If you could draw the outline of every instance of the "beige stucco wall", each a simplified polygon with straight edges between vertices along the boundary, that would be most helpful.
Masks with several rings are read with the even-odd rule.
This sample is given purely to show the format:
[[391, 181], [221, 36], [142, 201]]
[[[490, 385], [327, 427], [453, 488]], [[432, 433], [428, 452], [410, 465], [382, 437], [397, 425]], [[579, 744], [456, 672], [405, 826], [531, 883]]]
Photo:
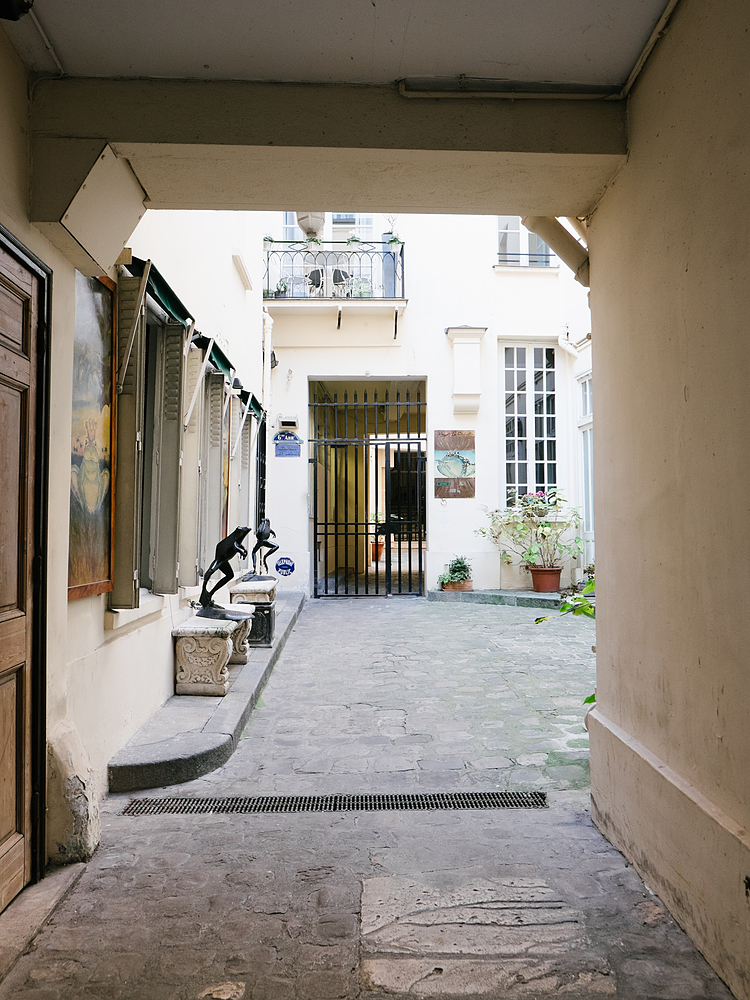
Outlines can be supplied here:
[[739, 997], [750, 997], [750, 914], [744, 881], [750, 872], [750, 838], [748, 687], [748, 521], [750, 410], [747, 405], [747, 317], [750, 310], [750, 275], [744, 223], [749, 214], [747, 97], [750, 75], [747, 45], [750, 9], [738, 0], [684, 1], [630, 98], [630, 158], [593, 216], [591, 228], [591, 300], [594, 330], [598, 628], [598, 702], [591, 720], [593, 810], [599, 824], [639, 867]]

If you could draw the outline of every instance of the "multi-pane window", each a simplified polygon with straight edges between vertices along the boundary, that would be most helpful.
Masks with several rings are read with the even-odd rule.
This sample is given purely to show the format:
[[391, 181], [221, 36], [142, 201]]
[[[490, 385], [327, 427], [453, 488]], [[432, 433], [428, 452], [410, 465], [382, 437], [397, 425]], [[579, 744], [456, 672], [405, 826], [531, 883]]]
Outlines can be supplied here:
[[[506, 460], [506, 503], [511, 506], [516, 496], [542, 490], [555, 490], [557, 485], [556, 384], [555, 349], [548, 347], [506, 347], [504, 352], [505, 362], [505, 438]], [[533, 458], [529, 455], [533, 447]]]
[[548, 245], [537, 235], [529, 231], [522, 225], [520, 216], [498, 216], [498, 264], [505, 266], [520, 266], [543, 267], [557, 266], [557, 261]]
[[593, 411], [592, 379], [590, 375], [580, 380], [580, 414], [579, 425], [581, 430], [582, 450], [583, 494], [583, 533], [594, 533], [593, 478], [593, 429], [592, 425]]
[[584, 418], [593, 414], [592, 378], [590, 376], [580, 381], [581, 393], [581, 417]]
[[283, 234], [282, 239], [286, 242], [302, 242], [305, 238], [304, 234], [297, 224], [296, 212], [283, 212]]

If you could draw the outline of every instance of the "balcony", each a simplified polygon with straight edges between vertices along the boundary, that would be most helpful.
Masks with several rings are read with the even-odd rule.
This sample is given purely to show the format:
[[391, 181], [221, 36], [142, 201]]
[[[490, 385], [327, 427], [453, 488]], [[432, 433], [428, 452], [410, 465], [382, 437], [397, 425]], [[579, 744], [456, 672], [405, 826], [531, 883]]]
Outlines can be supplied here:
[[266, 240], [266, 268], [263, 287], [263, 299], [312, 300], [334, 302], [364, 300], [394, 301], [404, 300], [404, 247], [402, 243], [390, 243], [355, 241], [320, 243], [290, 242]]

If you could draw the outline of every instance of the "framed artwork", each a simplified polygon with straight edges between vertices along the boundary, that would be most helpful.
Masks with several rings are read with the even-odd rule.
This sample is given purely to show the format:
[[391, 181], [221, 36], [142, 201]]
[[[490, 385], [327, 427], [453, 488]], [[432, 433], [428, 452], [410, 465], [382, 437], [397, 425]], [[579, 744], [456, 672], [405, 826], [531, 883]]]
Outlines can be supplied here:
[[68, 600], [112, 591], [113, 507], [112, 497], [114, 408], [114, 306], [115, 284], [107, 279], [91, 278], [76, 272], [75, 297], [75, 325], [72, 397]]
[[460, 430], [436, 430], [434, 434], [435, 486], [435, 497], [443, 499], [458, 498], [473, 498], [475, 494], [475, 432]]

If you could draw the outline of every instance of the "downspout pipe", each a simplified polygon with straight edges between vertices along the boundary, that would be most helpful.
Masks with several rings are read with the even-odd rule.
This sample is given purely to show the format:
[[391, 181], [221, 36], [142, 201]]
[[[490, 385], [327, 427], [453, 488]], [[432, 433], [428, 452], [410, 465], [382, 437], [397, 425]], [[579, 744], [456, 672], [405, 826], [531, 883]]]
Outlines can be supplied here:
[[538, 235], [575, 274], [576, 280], [585, 287], [589, 287], [589, 259], [587, 249], [580, 244], [554, 217], [524, 217], [521, 222], [530, 231]]

